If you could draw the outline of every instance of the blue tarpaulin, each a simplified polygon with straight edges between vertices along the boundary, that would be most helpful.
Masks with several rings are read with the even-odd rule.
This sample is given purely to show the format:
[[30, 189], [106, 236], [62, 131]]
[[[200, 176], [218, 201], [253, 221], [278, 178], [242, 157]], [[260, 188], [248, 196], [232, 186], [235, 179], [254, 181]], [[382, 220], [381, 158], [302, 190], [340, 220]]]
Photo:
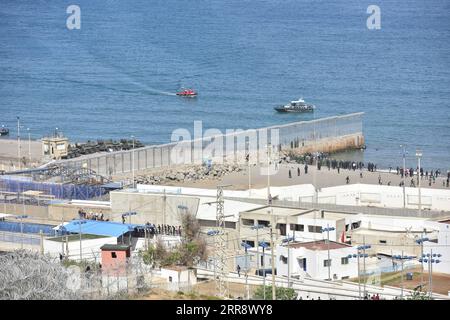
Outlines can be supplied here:
[[80, 233], [80, 226], [79, 222], [81, 221], [81, 234], [90, 234], [95, 235], [115, 237], [119, 237], [128, 232], [133, 230], [139, 225], [128, 224], [124, 224], [116, 222], [109, 222], [94, 220], [74, 220], [64, 226], [65, 231], [72, 233]]

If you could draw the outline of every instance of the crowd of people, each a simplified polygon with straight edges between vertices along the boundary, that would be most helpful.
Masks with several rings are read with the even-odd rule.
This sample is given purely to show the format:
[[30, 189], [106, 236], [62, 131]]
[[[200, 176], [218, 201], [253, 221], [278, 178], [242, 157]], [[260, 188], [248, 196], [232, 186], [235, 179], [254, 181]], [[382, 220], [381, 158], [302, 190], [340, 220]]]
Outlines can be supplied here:
[[84, 210], [80, 208], [78, 211], [79, 219], [83, 219], [101, 221], [109, 221], [109, 219], [105, 219], [103, 212], [100, 210], [100, 212], [93, 212], [91, 211], [87, 212]]
[[[361, 180], [363, 176], [362, 170], [367, 168], [367, 171], [372, 172], [377, 172], [377, 164], [370, 162], [366, 163], [359, 161], [349, 161], [339, 160], [328, 158], [328, 153], [317, 153], [315, 154], [307, 154], [303, 156], [292, 157], [296, 162], [304, 165], [304, 174], [308, 174], [309, 166], [316, 165], [317, 170], [322, 170], [322, 167], [326, 167], [329, 170], [336, 170], [339, 174], [341, 169], [354, 171], [359, 170]], [[436, 183], [436, 179], [442, 175], [441, 170], [438, 169], [429, 171], [422, 168], [408, 168], [404, 169], [398, 166], [397, 166], [395, 172], [392, 167], [389, 167], [389, 173], [395, 173], [403, 178], [411, 178], [409, 185], [411, 187], [416, 187], [417, 182], [414, 179], [414, 175], [417, 179], [420, 175], [421, 180], [425, 179], [428, 183], [429, 186]], [[447, 171], [447, 177], [443, 179], [442, 184], [443, 187], [450, 187], [450, 171]], [[293, 173], [290, 168], [288, 172], [288, 177], [292, 179]], [[383, 184], [380, 174], [378, 177], [378, 184]], [[301, 175], [301, 169], [297, 167], [297, 176]], [[348, 175], [345, 179], [347, 184], [351, 183]], [[387, 181], [387, 185], [391, 186], [391, 181]], [[398, 185], [403, 187], [403, 181]]]
[[181, 236], [182, 232], [182, 230], [181, 226], [176, 226], [165, 224], [158, 224], [158, 225], [148, 222], [145, 225], [146, 231], [151, 235], [166, 235], [177, 236]]
[[[377, 294], [369, 295], [371, 294], [366, 294], [363, 298], [363, 300], [383, 300], [378, 293]], [[316, 299], [313, 297], [311, 297], [308, 295], [305, 300], [322, 300], [322, 299], [319, 295]], [[296, 299], [299, 300], [304, 300], [302, 296], [300, 296]], [[334, 297], [329, 297], [329, 300], [336, 300], [336, 298]]]

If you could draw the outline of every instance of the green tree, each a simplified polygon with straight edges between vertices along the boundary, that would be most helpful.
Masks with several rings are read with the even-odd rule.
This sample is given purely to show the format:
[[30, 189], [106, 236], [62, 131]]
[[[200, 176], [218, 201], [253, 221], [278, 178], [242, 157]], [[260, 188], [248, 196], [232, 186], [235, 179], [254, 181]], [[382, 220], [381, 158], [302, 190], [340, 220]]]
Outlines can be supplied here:
[[417, 288], [415, 288], [412, 294], [406, 299], [409, 300], [430, 300], [430, 298], [427, 294], [427, 293], [422, 292]]
[[207, 248], [205, 239], [200, 236], [200, 227], [197, 220], [193, 214], [188, 212], [183, 214], [180, 218], [182, 226], [182, 240], [180, 244], [169, 250], [162, 241], [158, 241], [155, 245], [150, 246], [146, 251], [141, 252], [142, 257], [145, 264], [156, 266], [161, 266], [180, 265], [189, 267], [193, 267], [200, 261], [207, 261]]
[[[276, 299], [279, 300], [295, 300], [297, 296], [293, 288], [276, 287], [275, 289], [276, 293]], [[272, 300], [272, 286], [259, 286], [255, 292], [254, 294], [254, 298], [260, 300], [264, 299], [264, 289], [265, 291], [265, 296], [266, 300]]]

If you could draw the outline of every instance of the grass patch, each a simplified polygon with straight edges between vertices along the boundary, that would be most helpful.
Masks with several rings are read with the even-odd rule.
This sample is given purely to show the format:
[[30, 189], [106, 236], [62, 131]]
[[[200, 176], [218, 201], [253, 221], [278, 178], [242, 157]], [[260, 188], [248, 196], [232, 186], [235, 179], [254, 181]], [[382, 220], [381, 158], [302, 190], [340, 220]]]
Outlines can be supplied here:
[[[73, 235], [62, 236], [51, 238], [46, 239], [48, 240], [58, 242], [65, 242], [67, 237], [69, 242], [78, 241], [80, 240], [80, 235], [78, 234], [71, 234]], [[107, 238], [107, 237], [99, 235], [83, 234], [81, 236], [81, 240], [90, 240], [94, 239]]]

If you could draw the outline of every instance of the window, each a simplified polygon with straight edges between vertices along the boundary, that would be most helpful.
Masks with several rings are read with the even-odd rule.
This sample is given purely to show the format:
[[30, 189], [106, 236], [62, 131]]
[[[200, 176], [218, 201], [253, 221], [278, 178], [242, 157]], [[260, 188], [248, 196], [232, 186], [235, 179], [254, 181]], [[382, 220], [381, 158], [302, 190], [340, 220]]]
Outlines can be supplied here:
[[328, 267], [331, 266], [331, 259], [326, 259], [325, 261], [324, 259], [323, 265], [324, 267]]
[[287, 257], [283, 256], [284, 255], [280, 255], [280, 261], [284, 262], [283, 263], [283, 264], [287, 264], [288, 260]]
[[111, 252], [111, 257], [113, 258], [117, 258], [116, 252]]
[[346, 265], [349, 264], [349, 258], [347, 257], [342, 257], [341, 259], [341, 263], [342, 265]]
[[255, 247], [255, 241], [248, 240], [244, 240], [241, 242], [243, 242], [251, 246], [251, 247]]
[[308, 231], [312, 233], [322, 233], [322, 227], [320, 226], [310, 226], [312, 225], [308, 226]]
[[293, 231], [298, 231], [303, 232], [304, 230], [304, 225], [302, 224], [290, 224], [290, 230]]
[[253, 226], [254, 224], [254, 220], [252, 219], [242, 219], [242, 224], [246, 226]]
[[286, 224], [278, 224], [277, 223], [276, 228], [280, 230], [280, 235], [285, 236], [286, 234]]
[[379, 243], [381, 244], [385, 244], [388, 242], [385, 240], [379, 240]]
[[265, 220], [258, 220], [258, 225], [262, 225], [266, 227], [268, 227], [270, 224], [270, 222]]
[[169, 282], [173, 282], [173, 280], [172, 276], [169, 276]]

